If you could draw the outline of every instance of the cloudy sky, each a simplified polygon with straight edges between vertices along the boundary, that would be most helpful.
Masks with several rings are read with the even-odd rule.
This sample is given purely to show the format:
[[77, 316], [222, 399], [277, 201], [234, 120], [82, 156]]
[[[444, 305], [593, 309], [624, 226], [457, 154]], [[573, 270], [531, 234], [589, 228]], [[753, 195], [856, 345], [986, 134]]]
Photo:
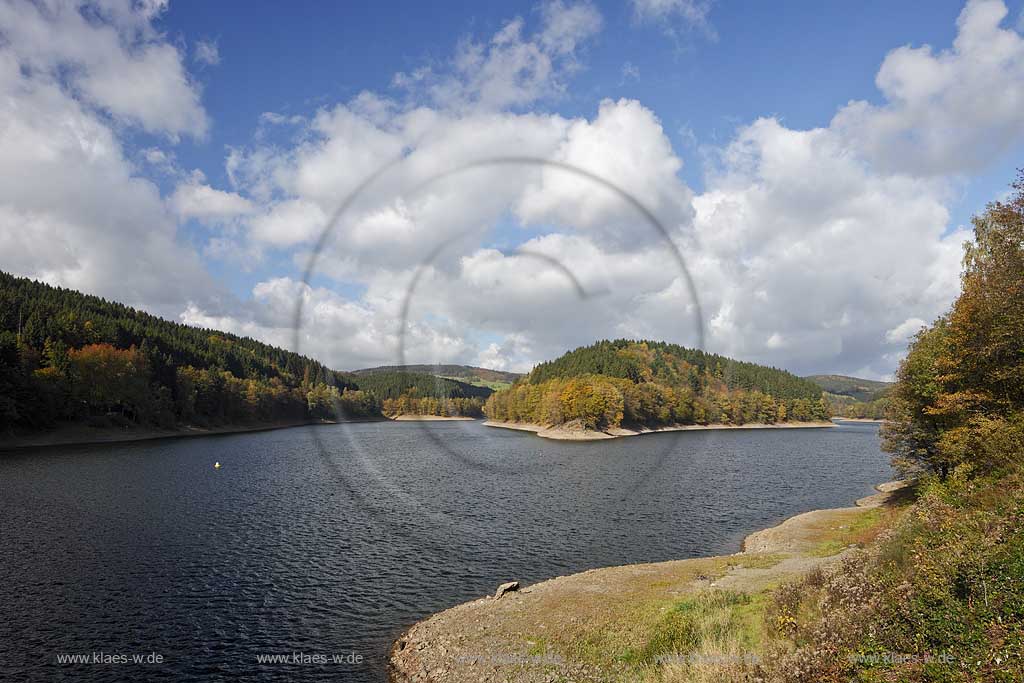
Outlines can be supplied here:
[[0, 269], [132, 304], [171, 319], [236, 332], [300, 350], [340, 369], [395, 363], [403, 347], [408, 362], [458, 362], [517, 370], [603, 336], [665, 339], [804, 373], [835, 372], [885, 378], [893, 372], [910, 336], [947, 307], [958, 288], [959, 259], [971, 214], [1005, 193], [1024, 152], [1024, 25], [1020, 7], [999, 0], [841, 3], [717, 3], [698, 0], [508, 3], [490, 10], [472, 2], [391, 4], [323, 3], [170, 3], [161, 0], [77, 2], [0, 0]]

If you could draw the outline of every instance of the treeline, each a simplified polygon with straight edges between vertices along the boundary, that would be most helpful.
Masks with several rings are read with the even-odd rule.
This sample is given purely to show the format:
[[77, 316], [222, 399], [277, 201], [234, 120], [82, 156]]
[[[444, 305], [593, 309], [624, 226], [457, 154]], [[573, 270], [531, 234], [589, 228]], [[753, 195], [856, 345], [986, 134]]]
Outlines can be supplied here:
[[398, 398], [384, 400], [382, 405], [383, 413], [391, 418], [402, 415], [426, 415], [446, 417], [483, 417], [483, 398], [450, 398], [430, 396], [419, 396], [415, 390], [401, 394]]
[[[556, 425], [575, 422], [588, 429], [606, 430], [624, 425], [661, 426], [677, 424], [739, 424], [827, 420], [831, 412], [818, 387], [789, 373], [686, 349], [669, 343], [620, 341], [601, 341], [592, 346], [575, 350], [558, 359], [537, 366], [525, 380], [492, 395], [484, 406], [484, 414], [491, 420]], [[726, 381], [730, 366], [742, 374], [732, 373], [733, 385]], [[781, 395], [774, 395], [760, 387], [778, 387]], [[706, 363], [703, 367], [690, 363], [694, 357]]]
[[360, 387], [381, 398], [383, 413], [388, 416], [409, 415], [429, 415], [447, 417], [480, 417], [485, 399], [493, 393], [492, 389], [472, 385], [448, 378], [390, 368], [383, 368], [360, 372], [356, 377]]
[[[389, 404], [390, 414], [414, 409], [425, 414], [474, 414], [490, 390], [410, 372], [360, 377], [334, 371], [309, 358], [244, 337], [171, 322], [102, 298], [0, 273], [0, 431], [44, 429], [63, 422], [87, 422], [96, 426], [139, 425], [170, 427], [186, 424], [203, 426], [379, 416], [385, 411], [384, 401], [405, 398], [404, 402]], [[421, 400], [427, 397], [454, 399], [442, 404]]]
[[473, 366], [450, 364], [409, 364], [400, 366], [383, 366], [358, 370], [353, 372], [357, 377], [372, 373], [395, 372], [416, 373], [454, 379], [470, 384], [496, 383], [501, 384], [511, 384], [522, 376], [518, 373], [496, 370]]
[[830, 406], [830, 415], [852, 419], [863, 419], [882, 420], [886, 418], [890, 402], [888, 396], [869, 401], [860, 401], [844, 395], [837, 395], [826, 392], [825, 396]]
[[892, 382], [876, 380], [870, 380], [842, 375], [811, 375], [804, 378], [820, 386], [830, 397], [847, 397], [852, 400], [863, 402], [870, 402], [885, 397], [892, 387]]
[[50, 340], [45, 341], [42, 351], [17, 340], [15, 332], [0, 332], [0, 428], [43, 429], [65, 421], [87, 421], [97, 426], [130, 423], [173, 428], [177, 423], [207, 425], [304, 419], [308, 414], [307, 394], [315, 385], [291, 382], [287, 377], [241, 378], [217, 366], [199, 368], [189, 365], [175, 367], [173, 358], [154, 352], [152, 345], [120, 349], [106, 342], [88, 344], [78, 349]]

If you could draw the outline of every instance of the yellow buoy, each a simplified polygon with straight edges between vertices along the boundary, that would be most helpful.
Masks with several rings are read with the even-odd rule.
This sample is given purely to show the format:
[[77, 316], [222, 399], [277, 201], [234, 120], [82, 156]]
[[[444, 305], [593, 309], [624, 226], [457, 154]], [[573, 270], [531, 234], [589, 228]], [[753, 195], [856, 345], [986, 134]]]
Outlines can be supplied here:
[[214, 467], [216, 469], [217, 469], [221, 468], [221, 464], [219, 462], [215, 462]]

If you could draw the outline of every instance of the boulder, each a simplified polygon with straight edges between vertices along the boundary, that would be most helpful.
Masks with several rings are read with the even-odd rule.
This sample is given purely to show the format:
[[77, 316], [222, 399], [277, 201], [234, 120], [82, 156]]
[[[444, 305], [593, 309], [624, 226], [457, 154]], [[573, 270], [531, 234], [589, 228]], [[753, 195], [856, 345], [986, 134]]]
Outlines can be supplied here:
[[493, 599], [500, 599], [505, 593], [518, 591], [520, 586], [519, 581], [511, 581], [499, 585]]

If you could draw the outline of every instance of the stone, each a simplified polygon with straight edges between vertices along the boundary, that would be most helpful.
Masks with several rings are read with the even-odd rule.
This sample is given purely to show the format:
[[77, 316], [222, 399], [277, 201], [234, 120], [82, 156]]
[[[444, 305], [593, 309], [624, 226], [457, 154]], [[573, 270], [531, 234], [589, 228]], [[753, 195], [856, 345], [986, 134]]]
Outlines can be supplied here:
[[520, 586], [519, 581], [511, 581], [499, 585], [494, 596], [495, 600], [499, 599], [507, 593], [510, 592], [518, 591]]

